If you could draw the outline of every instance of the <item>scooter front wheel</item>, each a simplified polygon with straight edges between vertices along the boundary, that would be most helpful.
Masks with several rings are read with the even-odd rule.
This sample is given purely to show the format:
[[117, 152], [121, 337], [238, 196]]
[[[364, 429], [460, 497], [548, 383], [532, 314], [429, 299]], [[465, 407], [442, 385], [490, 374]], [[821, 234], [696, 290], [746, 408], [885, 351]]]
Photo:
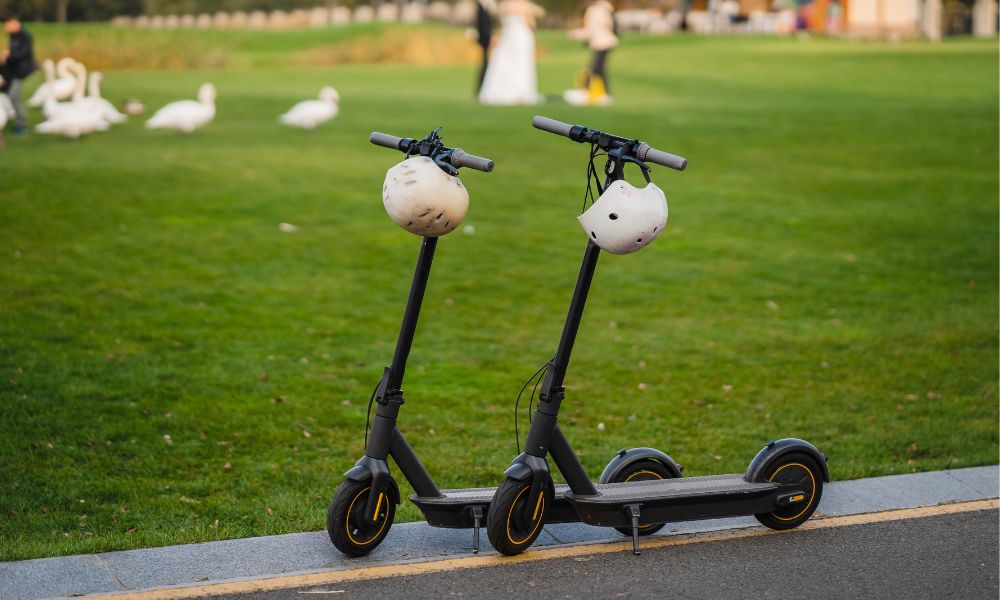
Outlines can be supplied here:
[[360, 482], [346, 479], [333, 495], [328, 511], [327, 520], [327, 528], [330, 539], [336, 548], [347, 555], [357, 557], [366, 555], [383, 541], [388, 533], [394, 519], [395, 506], [398, 502], [390, 490], [396, 489], [391, 485], [388, 491], [381, 492], [376, 504], [375, 518], [372, 522], [364, 518], [364, 513], [371, 490], [371, 480]]
[[552, 504], [554, 496], [554, 486], [550, 480], [532, 506], [529, 507], [532, 483], [532, 478], [523, 481], [507, 477], [496, 491], [487, 515], [487, 534], [491, 544], [496, 550], [505, 555], [511, 556], [519, 554], [531, 546], [540, 533], [548, 510]]
[[799, 485], [806, 497], [801, 501], [790, 506], [768, 513], [754, 514], [755, 518], [762, 524], [772, 529], [783, 530], [794, 528], [809, 519], [819, 504], [823, 489], [823, 480], [819, 466], [812, 457], [802, 453], [793, 452], [783, 456], [765, 469], [763, 476], [766, 481]]
[[[619, 472], [611, 483], [618, 483], [665, 479], [673, 478], [674, 474], [658, 461], [645, 459], [633, 462]], [[640, 525], [638, 531], [640, 536], [646, 536], [654, 534], [664, 527], [665, 523]], [[633, 530], [629, 527], [616, 527], [615, 529], [624, 535], [631, 536]]]

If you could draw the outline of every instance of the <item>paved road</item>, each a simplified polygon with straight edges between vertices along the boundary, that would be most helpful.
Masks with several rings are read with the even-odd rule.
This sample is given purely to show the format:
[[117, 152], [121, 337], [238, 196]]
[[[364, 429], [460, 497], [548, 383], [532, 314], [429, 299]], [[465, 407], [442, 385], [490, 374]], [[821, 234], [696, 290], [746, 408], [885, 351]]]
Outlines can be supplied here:
[[530, 599], [581, 598], [779, 598], [786, 599], [929, 598], [996, 599], [998, 595], [998, 511], [991, 510], [932, 517], [673, 546], [646, 550], [639, 558], [625, 552], [529, 562], [501, 566], [343, 583], [333, 585], [222, 597], [259, 600], [301, 600], [335, 598], [386, 600], [394, 598], [481, 598], [487, 600], [506, 598]]

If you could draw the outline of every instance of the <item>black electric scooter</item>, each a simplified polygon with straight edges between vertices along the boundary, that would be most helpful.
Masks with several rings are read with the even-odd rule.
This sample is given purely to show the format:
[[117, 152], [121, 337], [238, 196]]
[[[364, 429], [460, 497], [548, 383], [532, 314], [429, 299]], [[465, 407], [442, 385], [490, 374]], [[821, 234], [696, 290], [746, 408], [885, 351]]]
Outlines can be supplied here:
[[[560, 495], [576, 510], [579, 520], [592, 525], [609, 526], [632, 536], [634, 554], [639, 555], [639, 536], [650, 534], [669, 522], [753, 514], [764, 525], [777, 530], [796, 527], [810, 517], [820, 501], [824, 482], [829, 481], [826, 455], [804, 440], [788, 438], [768, 443], [755, 457], [744, 474], [680, 478], [680, 468], [668, 455], [649, 447], [623, 451], [606, 467], [597, 484], [591, 481], [556, 422], [564, 394], [563, 382], [600, 252], [593, 239], [589, 238], [556, 355], [548, 364], [523, 453], [514, 460], [490, 504], [487, 519], [487, 533], [492, 546], [505, 555], [515, 555], [527, 549], [537, 538], [556, 493], [546, 457], [550, 454], [570, 488]], [[606, 153], [604, 186], [596, 182], [599, 194], [615, 181], [624, 179], [624, 166], [630, 163], [639, 167], [648, 182], [649, 162], [681, 171], [688, 165], [685, 159], [653, 148], [642, 142], [538, 116], [533, 119], [533, 127], [591, 145], [589, 174], [597, 175], [592, 163], [600, 151]]]
[[[437, 527], [473, 529], [473, 552], [479, 552], [479, 531], [496, 488], [439, 490], [396, 425], [403, 399], [402, 382], [438, 238], [425, 236], [421, 247], [392, 361], [385, 369], [372, 398], [377, 405], [375, 417], [366, 440], [366, 454], [345, 475], [345, 480], [335, 493], [328, 509], [327, 528], [332, 542], [340, 551], [352, 556], [363, 556], [379, 545], [389, 531], [401, 496], [389, 469], [387, 460], [390, 455], [416, 492], [409, 498], [422, 512], [429, 525]], [[371, 143], [413, 155], [428, 156], [449, 174], [457, 174], [457, 168], [465, 166], [488, 172], [494, 167], [492, 161], [466, 154], [463, 150], [446, 148], [435, 130], [426, 139], [399, 138], [379, 133], [372, 133]], [[634, 449], [626, 456], [615, 457], [601, 481], [627, 481], [680, 476], [680, 468], [662, 453], [651, 449]], [[579, 515], [563, 494], [571, 487], [557, 484], [552, 490], [544, 519], [546, 523], [579, 522]], [[651, 533], [663, 525], [647, 526], [643, 533]]]
[[[404, 401], [401, 387], [438, 238], [423, 237], [422, 242], [391, 364], [386, 367], [369, 403], [369, 416], [373, 402], [377, 405], [369, 430], [366, 422], [365, 455], [345, 475], [345, 480], [334, 493], [328, 509], [327, 526], [330, 539], [339, 550], [351, 556], [363, 556], [379, 545], [390, 529], [400, 497], [399, 489], [389, 470], [387, 459], [390, 455], [415, 491], [411, 499], [420, 507], [431, 525], [457, 528], [474, 527], [474, 550], [478, 553], [480, 524], [494, 489], [440, 490], [396, 426], [398, 414]], [[437, 127], [425, 139], [401, 138], [377, 132], [371, 134], [370, 140], [373, 144], [400, 151], [409, 156], [427, 156], [449, 175], [457, 175], [459, 168], [466, 167], [485, 172], [493, 171], [493, 161], [469, 154], [459, 148], [447, 148], [439, 136]]]

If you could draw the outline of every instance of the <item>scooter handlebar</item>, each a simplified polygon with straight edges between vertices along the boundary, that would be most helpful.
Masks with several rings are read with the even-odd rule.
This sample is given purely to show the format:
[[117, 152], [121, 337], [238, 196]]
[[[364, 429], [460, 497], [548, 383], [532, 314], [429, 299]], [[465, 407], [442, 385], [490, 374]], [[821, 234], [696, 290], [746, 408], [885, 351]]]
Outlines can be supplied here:
[[638, 159], [680, 171], [686, 170], [687, 160], [682, 157], [650, 147], [647, 143], [641, 143], [637, 152]]
[[478, 170], [484, 172], [491, 172], [494, 168], [494, 162], [490, 159], [470, 154], [460, 148], [456, 148], [452, 153], [451, 158], [452, 165], [459, 167], [466, 167]]
[[[450, 161], [452, 165], [459, 168], [466, 167], [485, 172], [491, 172], [494, 168], [494, 162], [490, 159], [470, 154], [460, 148], [456, 148], [451, 152]], [[395, 150], [407, 151], [415, 140], [408, 138], [401, 138], [387, 134], [378, 132], [373, 132], [370, 137], [370, 141], [372, 144]]]
[[370, 137], [370, 142], [376, 145], [395, 150], [401, 150], [401, 143], [404, 139], [394, 136], [378, 132], [373, 132]]
[[535, 128], [562, 136], [569, 137], [573, 126], [569, 124], [546, 117], [538, 115], [532, 118], [532, 124]]
[[[535, 128], [569, 138], [575, 141], [585, 141], [590, 134], [599, 134], [581, 126], [576, 126], [539, 115], [532, 118], [532, 124]], [[681, 171], [686, 170], [687, 160], [682, 157], [656, 149], [643, 142], [639, 144], [636, 153], [638, 159]]]

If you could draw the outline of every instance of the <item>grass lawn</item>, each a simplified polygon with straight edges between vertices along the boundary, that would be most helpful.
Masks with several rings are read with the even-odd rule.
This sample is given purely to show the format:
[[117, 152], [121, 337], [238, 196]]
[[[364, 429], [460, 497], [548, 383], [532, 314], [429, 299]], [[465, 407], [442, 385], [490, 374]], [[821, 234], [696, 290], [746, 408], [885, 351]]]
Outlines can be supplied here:
[[[520, 383], [554, 352], [585, 240], [575, 220], [582, 198], [586, 148], [529, 127], [536, 112], [641, 138], [691, 160], [688, 172], [653, 171], [670, 202], [670, 223], [661, 239], [635, 256], [602, 258], [569, 373], [563, 426], [594, 477], [617, 448], [657, 445], [696, 474], [742, 471], [764, 441], [799, 436], [827, 451], [835, 480], [998, 462], [998, 44], [968, 40], [890, 45], [817, 40], [628, 37], [611, 58], [616, 105], [607, 109], [573, 108], [553, 100], [540, 107], [484, 108], [471, 101], [472, 65], [306, 64], [296, 57], [326, 56], [322, 31], [199, 40], [231, 49], [213, 70], [109, 70], [105, 87], [109, 98], [140, 97], [152, 107], [194, 94], [209, 79], [219, 87], [218, 119], [191, 137], [144, 130], [139, 120], [75, 143], [43, 136], [9, 137], [0, 172], [0, 560], [322, 529], [329, 496], [362, 449], [366, 401], [391, 353], [419, 241], [388, 220], [379, 200], [383, 173], [402, 157], [366, 143], [372, 129], [416, 137], [441, 124], [446, 142], [495, 159], [494, 174], [466, 173], [474, 235], [457, 232], [441, 241], [409, 367], [401, 426], [441, 487], [495, 485], [515, 451], [511, 408]], [[276, 115], [329, 82], [343, 95], [340, 118], [313, 134], [280, 127]], [[588, 53], [556, 32], [541, 33], [541, 91], [554, 96], [568, 86]], [[123, 33], [96, 27], [66, 30], [35, 28], [43, 50], [83, 35], [94, 47]], [[417, 520], [419, 512], [405, 501], [398, 519]], [[300, 227], [294, 234], [278, 230], [282, 221]]]

